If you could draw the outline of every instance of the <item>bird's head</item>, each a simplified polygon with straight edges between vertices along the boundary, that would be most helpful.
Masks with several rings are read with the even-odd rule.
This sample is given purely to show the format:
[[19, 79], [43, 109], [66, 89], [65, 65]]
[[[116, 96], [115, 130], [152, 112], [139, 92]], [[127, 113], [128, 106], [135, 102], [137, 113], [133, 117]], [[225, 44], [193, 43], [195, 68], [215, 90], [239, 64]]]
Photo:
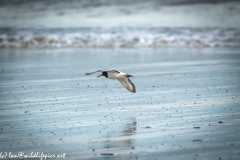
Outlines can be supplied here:
[[108, 78], [108, 74], [107, 71], [103, 71], [102, 74], [101, 74], [97, 77], [106, 76], [104, 77]]

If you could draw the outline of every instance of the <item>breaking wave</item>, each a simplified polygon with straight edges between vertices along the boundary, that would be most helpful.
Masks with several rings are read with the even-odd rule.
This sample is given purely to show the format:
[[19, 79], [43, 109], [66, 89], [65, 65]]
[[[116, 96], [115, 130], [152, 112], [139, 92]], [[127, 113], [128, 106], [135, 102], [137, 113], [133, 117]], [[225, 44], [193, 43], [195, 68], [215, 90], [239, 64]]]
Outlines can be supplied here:
[[240, 47], [240, 29], [206, 28], [208, 29], [184, 28], [112, 28], [108, 29], [94, 28], [79, 28], [57, 29], [10, 29], [6, 28], [4, 29], [0, 29], [0, 48], [52, 48], [71, 47], [94, 48], [122, 48], [155, 47], [174, 47], [172, 46], [181, 47]]

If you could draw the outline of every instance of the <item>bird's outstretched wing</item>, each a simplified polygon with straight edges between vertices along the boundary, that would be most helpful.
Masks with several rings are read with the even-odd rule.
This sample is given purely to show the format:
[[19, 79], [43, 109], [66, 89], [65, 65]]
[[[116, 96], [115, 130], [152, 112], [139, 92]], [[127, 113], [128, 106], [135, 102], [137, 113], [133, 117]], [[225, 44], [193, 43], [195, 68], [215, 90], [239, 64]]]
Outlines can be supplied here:
[[114, 70], [107, 70], [107, 72], [116, 73], [120, 73], [120, 71]]
[[105, 71], [113, 73], [120, 73], [120, 72], [115, 70], [111, 70], [103, 69], [105, 70], [100, 70], [88, 73], [84, 73], [87, 75], [89, 75], [97, 72], [101, 72]]
[[103, 70], [99, 70], [97, 71], [92, 72], [88, 73], [84, 73], [87, 75], [90, 75], [97, 72], [103, 72]]
[[122, 78], [118, 79], [127, 90], [133, 93], [137, 92], [136, 91], [136, 89], [134, 85], [130, 80], [129, 78], [125, 77], [126, 78]]

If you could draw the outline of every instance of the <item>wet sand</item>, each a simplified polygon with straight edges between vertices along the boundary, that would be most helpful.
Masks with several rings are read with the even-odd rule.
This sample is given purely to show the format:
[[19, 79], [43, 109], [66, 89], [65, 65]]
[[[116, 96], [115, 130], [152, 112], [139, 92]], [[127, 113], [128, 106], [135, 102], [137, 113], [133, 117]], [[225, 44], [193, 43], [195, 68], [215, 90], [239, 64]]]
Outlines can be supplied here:
[[[27, 154], [31, 152], [41, 152], [53, 154], [65, 154], [67, 159], [173, 159], [240, 159], [240, 105], [240, 54], [238, 49], [219, 49], [121, 49], [117, 50], [105, 49], [80, 49], [24, 50], [1, 50], [0, 61], [0, 152], [14, 153], [23, 152]], [[97, 74], [86, 76], [85, 72], [95, 71], [99, 69], [113, 69], [122, 71], [133, 75], [132, 81], [136, 87], [137, 93], [133, 94], [122, 87], [120, 82], [104, 78], [97, 78]]]

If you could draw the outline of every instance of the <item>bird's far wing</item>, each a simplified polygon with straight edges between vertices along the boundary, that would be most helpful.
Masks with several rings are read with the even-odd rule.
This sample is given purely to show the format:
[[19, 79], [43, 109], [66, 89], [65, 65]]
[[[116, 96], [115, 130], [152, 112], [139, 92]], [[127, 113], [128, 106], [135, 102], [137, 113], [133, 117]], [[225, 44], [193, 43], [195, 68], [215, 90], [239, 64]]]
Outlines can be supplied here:
[[134, 84], [131, 82], [129, 78], [121, 78], [119, 79], [118, 79], [127, 90], [133, 93], [137, 92], [136, 91]]
[[97, 72], [102, 72], [104, 70], [99, 70], [97, 71], [92, 72], [88, 73], [85, 73], [86, 75], [90, 75]]
[[120, 71], [114, 70], [107, 70], [107, 72], [118, 73], [120, 73]]

